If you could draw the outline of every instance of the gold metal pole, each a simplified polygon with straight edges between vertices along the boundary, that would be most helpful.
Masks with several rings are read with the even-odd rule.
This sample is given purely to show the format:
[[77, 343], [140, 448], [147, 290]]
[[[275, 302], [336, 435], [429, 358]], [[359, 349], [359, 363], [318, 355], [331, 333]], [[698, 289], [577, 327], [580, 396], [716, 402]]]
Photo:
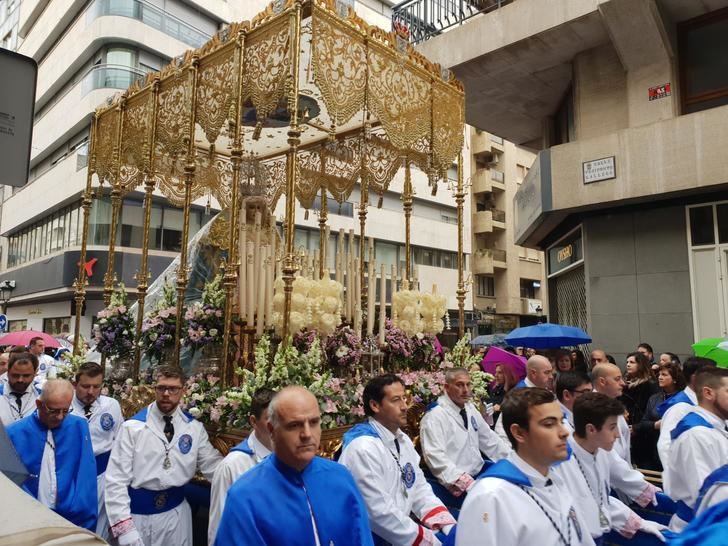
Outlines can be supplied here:
[[95, 169], [95, 158], [97, 115], [94, 113], [92, 117], [89, 140], [89, 149], [87, 171], [86, 185], [81, 204], [83, 211], [83, 223], [82, 232], [81, 249], [78, 267], [78, 273], [74, 283], [75, 289], [75, 293], [74, 297], [76, 305], [74, 335], [74, 355], [80, 355], [80, 340], [81, 320], [83, 305], [85, 300], [87, 280], [85, 276], [85, 268], [90, 211], [92, 203], [92, 179]]
[[[364, 274], [366, 270], [365, 263], [366, 243], [365, 245], [366, 220], [368, 209], [368, 183], [367, 172], [365, 162], [365, 144], [366, 136], [362, 134], [361, 156], [359, 218], [360, 224], [359, 257], [359, 269], [358, 273], [360, 281], [360, 313], [367, 309], [368, 289], [368, 284], [365, 280]], [[362, 332], [356, 332], [361, 336]], [[360, 322], [363, 328], [363, 321]]]
[[113, 167], [115, 172], [112, 184], [111, 194], [112, 213], [109, 236], [107, 269], [104, 278], [103, 300], [106, 307], [110, 304], [114, 281], [115, 241], [119, 219], [122, 200], [122, 196], [120, 179], [121, 157], [121, 142], [124, 120], [124, 111], [126, 98], [123, 95], [117, 106], [117, 108], [119, 118], [117, 127], [118, 129], [117, 138], [114, 150], [115, 160]]
[[[141, 336], [141, 331], [144, 318], [144, 311], [146, 295], [150, 278], [148, 267], [149, 241], [149, 232], [151, 221], [152, 200], [155, 183], [154, 175], [155, 171], [154, 163], [156, 140], [156, 120], [158, 108], [159, 78], [156, 77], [152, 85], [153, 102], [150, 123], [149, 147], [147, 161], [148, 170], [145, 174], [144, 186], [145, 190], [144, 200], [143, 239], [140, 269], [137, 273], [137, 308], [136, 335], [135, 339], [139, 340]], [[142, 347], [137, 344], [135, 348], [132, 375], [134, 381], [138, 383]]]
[[198, 65], [199, 60], [196, 54], [192, 59], [189, 69], [191, 73], [192, 83], [190, 116], [189, 121], [188, 146], [184, 168], [184, 188], [183, 223], [182, 237], [180, 253], [180, 263], [177, 274], [177, 295], [174, 358], [174, 364], [179, 366], [180, 344], [182, 337], [182, 317], [184, 309], [184, 302], [187, 285], [188, 271], [188, 264], [189, 220], [191, 204], [192, 188], [196, 169], [195, 150], [195, 116], [197, 97]]
[[[242, 86], [244, 66], [244, 49], [245, 31], [241, 29], [237, 35], [236, 53], [238, 57], [238, 66], [237, 87], [235, 99], [234, 135], [231, 151], [231, 159], [233, 172], [232, 183], [230, 219], [229, 250], [223, 279], [226, 293], [224, 316], [223, 357], [221, 376], [223, 388], [227, 387], [232, 380], [234, 367], [234, 359], [230, 359], [230, 339], [232, 335], [232, 325], [233, 303], [236, 296], [239, 263], [238, 246], [240, 195], [240, 182], [242, 155], [242, 148], [241, 133], [239, 124], [243, 99]], [[242, 350], [243, 333], [242, 328], [240, 337]], [[264, 312], [260, 308], [259, 313]]]
[[[319, 226], [319, 241], [320, 251], [319, 274], [319, 278], [323, 279], [327, 270], [327, 254], [326, 256], [327, 239], [326, 228], [328, 216], [327, 189], [323, 184], [321, 190], [321, 205], [319, 213], [319, 218], [318, 222]], [[321, 159], [322, 171], [324, 170], [324, 156], [322, 151]]]
[[404, 187], [402, 196], [405, 219], [405, 274], [408, 285], [412, 279], [411, 262], [411, 220], [413, 204], [413, 190], [411, 176], [411, 162], [408, 156], [405, 160], [405, 174]]
[[302, 0], [295, 0], [294, 8], [291, 15], [291, 29], [294, 39], [294, 47], [292, 47], [292, 81], [288, 105], [288, 109], [291, 115], [291, 120], [288, 135], [288, 143], [290, 147], [287, 153], [286, 170], [286, 207], [285, 211], [286, 223], [286, 252], [283, 259], [282, 274], [284, 285], [284, 311], [282, 332], [284, 345], [288, 342], [290, 326], [291, 298], [296, 269], [294, 246], [295, 222], [295, 194], [297, 163], [298, 159], [297, 155], [301, 132], [298, 117], [298, 105], [301, 29], [301, 18]]
[[465, 301], [466, 289], [464, 283], [464, 266], [463, 243], [463, 207], [465, 194], [463, 180], [463, 156], [461, 151], [458, 156], [457, 173], [457, 184], [455, 197], [457, 208], [458, 236], [458, 250], [457, 255], [458, 277], [458, 285], [456, 293], [456, 297], [458, 302], [458, 333], [460, 338], [464, 337], [465, 329]]

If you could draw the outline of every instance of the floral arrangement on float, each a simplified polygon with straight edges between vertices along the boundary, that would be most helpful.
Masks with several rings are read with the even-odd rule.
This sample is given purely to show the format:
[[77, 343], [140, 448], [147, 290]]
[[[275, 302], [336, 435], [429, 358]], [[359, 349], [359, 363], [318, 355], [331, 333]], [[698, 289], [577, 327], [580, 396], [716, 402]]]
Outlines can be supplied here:
[[[75, 355], [69, 351], [61, 353], [58, 363], [56, 365], [56, 377], [60, 379], [65, 379], [71, 381], [75, 381], [75, 377], [79, 367], [87, 361], [84, 354]], [[81, 344], [83, 347], [83, 340], [81, 340]]]
[[[331, 335], [341, 323], [342, 298], [343, 286], [339, 282], [326, 278], [319, 280], [298, 276], [293, 283], [293, 289], [291, 297], [290, 330], [296, 332], [305, 329], [317, 331], [319, 335], [325, 337]], [[273, 311], [272, 320], [277, 332], [282, 332], [284, 305], [284, 284], [282, 278], [277, 278], [274, 284]]]
[[142, 325], [139, 345], [149, 359], [160, 363], [166, 352], [174, 349], [176, 323], [177, 319], [176, 294], [174, 287], [170, 283], [165, 283], [162, 289], [164, 294], [158, 305], [145, 316]]
[[223, 279], [222, 274], [218, 274], [210, 281], [205, 284], [200, 301], [195, 301], [187, 306], [184, 316], [186, 327], [182, 343], [195, 351], [214, 344], [222, 344], [224, 331], [224, 307], [226, 294], [222, 284]]
[[325, 355], [329, 365], [338, 370], [353, 373], [359, 365], [362, 358], [363, 346], [361, 338], [351, 326], [341, 325], [333, 333], [326, 338], [325, 345]]
[[98, 321], [94, 328], [93, 338], [96, 344], [96, 351], [105, 357], [111, 359], [117, 359], [129, 357], [134, 347], [134, 336], [135, 328], [134, 319], [129, 311], [128, 300], [124, 284], [120, 282], [118, 286], [112, 293], [109, 305], [97, 313]]

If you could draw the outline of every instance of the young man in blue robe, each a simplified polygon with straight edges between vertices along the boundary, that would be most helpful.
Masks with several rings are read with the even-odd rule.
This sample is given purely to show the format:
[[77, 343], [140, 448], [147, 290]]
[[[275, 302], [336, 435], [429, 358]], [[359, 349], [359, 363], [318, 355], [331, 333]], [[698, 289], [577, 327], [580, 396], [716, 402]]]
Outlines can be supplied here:
[[287, 387], [276, 394], [269, 406], [269, 427], [274, 447], [273, 453], [238, 479], [229, 492], [215, 541], [215, 546], [230, 546], [242, 544], [249, 546], [372, 546], [372, 537], [364, 502], [349, 471], [343, 466], [317, 456], [321, 435], [319, 406], [315, 397], [303, 387]]
[[96, 465], [88, 425], [85, 419], [68, 414], [73, 397], [73, 387], [67, 380], [51, 379], [46, 382], [43, 392], [38, 400], [36, 412], [9, 426], [7, 432], [19, 456], [31, 475], [23, 485], [23, 489], [60, 515], [78, 526], [95, 531], [97, 518]]

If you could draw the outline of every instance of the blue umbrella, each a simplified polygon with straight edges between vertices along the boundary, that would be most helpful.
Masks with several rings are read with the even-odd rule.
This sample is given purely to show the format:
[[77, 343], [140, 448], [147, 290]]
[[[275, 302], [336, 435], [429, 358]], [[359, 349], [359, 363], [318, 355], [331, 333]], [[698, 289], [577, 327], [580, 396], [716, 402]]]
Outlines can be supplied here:
[[491, 334], [489, 335], [480, 335], [472, 339], [470, 343], [472, 347], [489, 346], [494, 346], [504, 347], [508, 345], [505, 341], [505, 334]]
[[542, 323], [533, 326], [523, 327], [514, 330], [509, 334], [505, 338], [507, 342], [514, 346], [520, 346], [532, 348], [555, 348], [582, 344], [591, 343], [592, 339], [588, 334], [578, 327], [566, 326], [548, 323]]

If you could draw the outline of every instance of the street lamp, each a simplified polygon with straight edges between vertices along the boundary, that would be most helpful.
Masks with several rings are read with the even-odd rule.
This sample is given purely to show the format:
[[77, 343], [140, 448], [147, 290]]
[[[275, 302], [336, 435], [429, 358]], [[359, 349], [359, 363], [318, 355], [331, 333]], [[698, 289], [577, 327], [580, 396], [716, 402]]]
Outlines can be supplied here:
[[0, 282], [0, 302], [2, 314], [6, 314], [8, 304], [10, 300], [11, 293], [15, 289], [16, 285], [16, 280], [5, 280]]

